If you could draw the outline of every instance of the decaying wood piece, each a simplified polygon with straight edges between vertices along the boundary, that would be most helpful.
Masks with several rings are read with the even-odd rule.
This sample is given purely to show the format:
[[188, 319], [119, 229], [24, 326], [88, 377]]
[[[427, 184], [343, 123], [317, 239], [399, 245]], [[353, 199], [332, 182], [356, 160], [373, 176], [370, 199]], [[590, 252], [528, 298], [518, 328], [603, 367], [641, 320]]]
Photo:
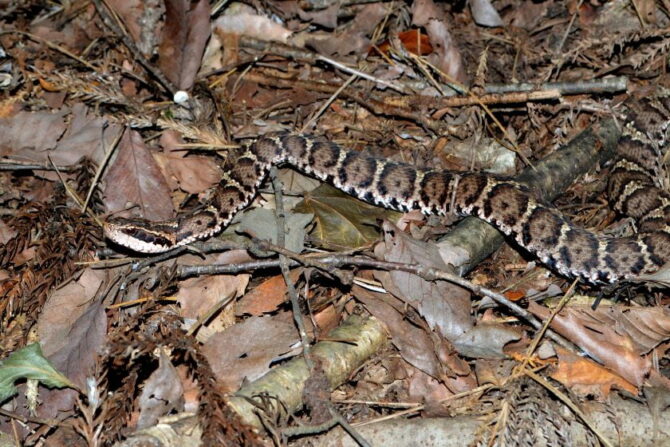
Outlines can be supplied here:
[[[442, 447], [457, 447], [469, 445], [476, 441], [476, 436], [481, 424], [481, 418], [475, 415], [439, 418], [407, 419], [388, 420], [379, 423], [356, 426], [357, 431], [373, 445], [407, 445], [406, 439], [416, 445], [438, 445]], [[613, 396], [606, 405], [593, 402], [584, 408], [586, 416], [592, 421], [595, 427], [610, 439], [616, 441], [616, 445], [646, 447], [667, 445], [667, 434], [670, 430], [670, 419], [666, 417], [655, 420], [647, 406], [634, 401]], [[339, 427], [318, 440], [318, 445], [325, 447], [354, 447], [355, 445]], [[583, 425], [575, 421], [568, 426], [567, 430], [574, 444], [563, 444], [581, 446], [588, 445], [592, 435], [587, 431]]]
[[[385, 344], [388, 336], [383, 324], [373, 317], [365, 318], [352, 315], [341, 325], [328, 334], [327, 339], [343, 341], [322, 341], [313, 346], [310, 353], [313, 361], [321, 363], [332, 389], [345, 382], [351, 373]], [[238, 413], [247, 424], [261, 428], [261, 422], [257, 415], [258, 409], [247, 400], [264, 393], [279, 399], [291, 414], [302, 407], [302, 392], [306, 381], [311, 375], [303, 357], [294, 359], [279, 367], [273, 369], [263, 377], [239, 390], [229, 401], [230, 406]], [[276, 400], [265, 400], [272, 403], [277, 411]]]

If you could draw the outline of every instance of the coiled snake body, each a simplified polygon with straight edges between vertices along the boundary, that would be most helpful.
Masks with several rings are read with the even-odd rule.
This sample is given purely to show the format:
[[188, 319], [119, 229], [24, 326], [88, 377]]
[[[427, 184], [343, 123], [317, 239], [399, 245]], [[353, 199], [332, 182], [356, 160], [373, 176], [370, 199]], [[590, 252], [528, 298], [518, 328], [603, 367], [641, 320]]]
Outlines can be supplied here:
[[418, 209], [427, 214], [445, 215], [450, 212], [475, 216], [491, 224], [551, 268], [568, 277], [577, 277], [592, 284], [611, 283], [655, 272], [670, 259], [670, 196], [662, 187], [663, 172], [659, 149], [665, 145], [669, 130], [670, 97], [657, 97], [638, 101], [630, 105], [618, 151], [617, 160], [611, 171], [608, 189], [614, 208], [621, 214], [635, 218], [639, 224], [636, 236], [614, 238], [576, 226], [555, 209], [542, 204], [523, 186], [512, 181], [481, 173], [463, 173], [417, 168], [411, 165], [376, 158], [343, 148], [322, 138], [304, 135], [282, 134], [261, 137], [228, 160], [226, 172], [209, 202], [201, 208], [170, 221], [156, 222], [132, 219], [113, 219], [104, 224], [107, 237], [116, 243], [138, 252], [153, 253], [163, 252], [216, 234], [229, 224], [237, 212], [249, 205], [272, 165], [286, 164], [326, 182], [362, 200], [403, 212]]

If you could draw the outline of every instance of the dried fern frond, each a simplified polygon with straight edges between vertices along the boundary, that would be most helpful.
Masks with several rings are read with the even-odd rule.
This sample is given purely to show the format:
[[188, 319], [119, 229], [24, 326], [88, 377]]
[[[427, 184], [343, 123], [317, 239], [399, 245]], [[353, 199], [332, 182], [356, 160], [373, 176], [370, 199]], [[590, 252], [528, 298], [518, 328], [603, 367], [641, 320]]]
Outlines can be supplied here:
[[123, 94], [118, 86], [120, 81], [116, 76], [112, 75], [101, 76], [97, 74], [74, 72], [67, 70], [46, 74], [40, 71], [35, 71], [42, 81], [47, 83], [61, 91], [65, 91], [73, 98], [77, 98], [102, 104], [107, 104], [121, 106], [135, 113], [141, 112], [143, 108], [141, 104]]
[[159, 118], [156, 124], [164, 129], [174, 130], [184, 137], [191, 140], [201, 143], [205, 146], [218, 149], [225, 149], [234, 147], [223, 136], [218, 134], [213, 131], [206, 128], [200, 128], [196, 126], [188, 125], [183, 122], [165, 118]]

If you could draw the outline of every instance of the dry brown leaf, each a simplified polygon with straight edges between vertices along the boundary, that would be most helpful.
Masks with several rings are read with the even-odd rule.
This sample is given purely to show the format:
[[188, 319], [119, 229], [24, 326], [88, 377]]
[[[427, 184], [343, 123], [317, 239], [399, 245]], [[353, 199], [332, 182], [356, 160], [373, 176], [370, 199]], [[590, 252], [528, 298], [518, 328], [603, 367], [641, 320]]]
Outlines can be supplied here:
[[[205, 275], [185, 280], [180, 283], [180, 288], [175, 297], [182, 307], [181, 315], [186, 318], [197, 319], [202, 317], [219, 303], [244, 294], [250, 278], [250, 274], [238, 274], [236, 275]], [[203, 258], [191, 255], [184, 257], [179, 261], [184, 264], [199, 265], [231, 264], [249, 261], [251, 259], [245, 250], [231, 250], [223, 253], [208, 255]], [[207, 325], [210, 330], [220, 330], [229, 326], [233, 321], [232, 311], [233, 307], [229, 305], [225, 311]], [[205, 333], [199, 333], [199, 335], [206, 337]]]
[[466, 83], [467, 77], [460, 50], [457, 45], [449, 30], [448, 21], [441, 7], [437, 5], [431, 0], [417, 0], [412, 3], [412, 24], [418, 26], [424, 27], [430, 39], [431, 44], [435, 51], [427, 58], [430, 62], [448, 76], [448, 77], [461, 83]]
[[208, 0], [165, 0], [165, 21], [158, 52], [159, 56], [158, 64], [162, 72], [181, 90], [191, 90], [204, 53], [205, 47], [210, 35], [210, 8]]
[[[564, 309], [553, 318], [550, 327], [599, 360], [604, 365], [638, 387], [642, 385], [651, 367], [651, 360], [643, 356], [633, 348], [634, 344], [628, 334], [617, 332], [610, 321], [599, 320], [597, 313], [585, 307], [575, 308], [570, 307]], [[531, 301], [527, 310], [542, 319], [547, 319], [550, 315], [550, 310]]]
[[[47, 165], [54, 163], [58, 165], [73, 165], [85, 157], [97, 163], [103, 162], [105, 149], [109, 149], [121, 128], [118, 124], [110, 124], [107, 119], [89, 116], [87, 107], [82, 104], [75, 104], [71, 110], [64, 109], [56, 113], [36, 112], [22, 112], [10, 118], [0, 120], [0, 155]], [[52, 180], [60, 180], [55, 173], [42, 173], [42, 175]], [[67, 116], [71, 111], [70, 123], [66, 126]]]
[[[604, 324], [611, 327], [619, 334], [628, 336], [631, 343], [630, 347], [640, 354], [646, 354], [661, 343], [670, 339], [670, 310], [666, 307], [635, 307], [625, 308], [621, 306], [600, 306], [594, 313], [595, 317]], [[588, 312], [592, 311], [589, 307], [583, 309]]]
[[237, 275], [207, 275], [186, 279], [180, 283], [180, 288], [175, 297], [180, 304], [182, 309], [181, 313], [183, 317], [196, 319], [203, 316], [218, 303], [222, 301], [227, 301], [244, 293], [249, 280], [250, 274], [241, 274]]
[[469, 4], [474, 20], [478, 25], [490, 27], [499, 27], [503, 25], [503, 23], [498, 13], [489, 0], [471, 0]]
[[12, 239], [18, 234], [16, 230], [8, 226], [5, 222], [0, 220], [0, 244], [5, 244], [10, 240]]
[[85, 157], [97, 164], [103, 163], [106, 152], [112, 149], [112, 144], [122, 130], [122, 127], [106, 118], [91, 116], [90, 109], [82, 104], [75, 104], [72, 108], [72, 114], [70, 118], [70, 123], [65, 133], [50, 157], [54, 163], [62, 165], [71, 165], [75, 164]]
[[[151, 28], [148, 33], [141, 27], [154, 20], [152, 20], [147, 17], [153, 12], [145, 10], [145, 5], [147, 2], [140, 0], [106, 0], [106, 3], [113, 9], [114, 13], [120, 17], [128, 32], [145, 56], [150, 56], [150, 53], [145, 52], [145, 46], [143, 41], [143, 35], [149, 34], [145, 39], [150, 40], [156, 38], [151, 32], [155, 31]], [[156, 10], [153, 14], [161, 14], [160, 8], [151, 8]]]
[[203, 352], [209, 361], [222, 389], [226, 391], [237, 390], [244, 379], [252, 381], [262, 376], [267, 372], [272, 361], [286, 355], [299, 339], [297, 332], [292, 322], [284, 321], [280, 314], [270, 317], [252, 317], [212, 336], [203, 346]]
[[[398, 33], [398, 37], [407, 51], [416, 55], [424, 56], [431, 53], [433, 50], [432, 46], [429, 41], [428, 36], [422, 33], [417, 29], [410, 30]], [[391, 48], [390, 42], [388, 40], [383, 42], [375, 47], [370, 49], [369, 54], [378, 51], [388, 55]]]
[[334, 329], [341, 321], [342, 316], [342, 312], [338, 306], [332, 305], [328, 305], [323, 309], [316, 313], [313, 318], [316, 325], [319, 329], [320, 333], [327, 333]]
[[86, 269], [77, 280], [55, 290], [49, 295], [38, 320], [37, 330], [44, 355], [49, 356], [62, 349], [73, 341], [71, 335], [73, 326], [77, 320], [93, 303], [93, 299], [98, 289], [106, 277], [106, 273], [101, 270]]
[[[455, 394], [449, 390], [442, 382], [437, 380], [419, 369], [411, 370], [408, 382], [408, 392], [410, 397], [410, 401], [420, 402], [429, 404], [432, 402], [439, 402]], [[433, 405], [428, 406], [437, 408]]]
[[10, 98], [10, 99], [4, 101], [0, 101], [0, 119], [4, 119], [9, 118], [15, 115], [19, 112], [21, 108], [19, 104], [14, 99]]
[[602, 400], [608, 397], [612, 387], [624, 390], [636, 396], [639, 391], [637, 387], [624, 379], [589, 359], [578, 356], [560, 347], [556, 347], [556, 351], [559, 358], [558, 364], [551, 373], [551, 377], [569, 388], [574, 392], [583, 395], [592, 395]]
[[490, 323], [488, 324], [479, 324], [468, 331], [453, 341], [454, 346], [461, 355], [474, 358], [505, 358], [508, 356], [502, 351], [507, 343], [521, 339], [523, 335], [521, 330], [508, 325], [496, 323]]
[[109, 168], [105, 176], [105, 187], [104, 194], [106, 199], [105, 203], [108, 210], [114, 212], [128, 209], [130, 205], [136, 204], [140, 208], [131, 214], [153, 220], [168, 219], [174, 215], [171, 192], [163, 175], [151, 153], [144, 143], [138, 132], [129, 130], [125, 132], [118, 145], [118, 153], [116, 159]]
[[[449, 340], [453, 341], [472, 327], [471, 306], [469, 293], [463, 289], [445, 281], [427, 281], [414, 274], [398, 271], [376, 272], [375, 276], [381, 281], [385, 289], [400, 299], [413, 306], [426, 320], [431, 328], [437, 328], [442, 335]], [[392, 224], [385, 222], [383, 226], [385, 239], [383, 244], [378, 244], [375, 249], [375, 254], [386, 261], [415, 264], [444, 270], [448, 270], [435, 245], [415, 240], [408, 235], [397, 230]]]
[[444, 370], [435, 352], [433, 342], [428, 334], [422, 329], [413, 325], [406, 320], [403, 315], [390, 305], [384, 302], [378, 293], [369, 291], [358, 286], [354, 286], [351, 293], [363, 303], [371, 314], [386, 324], [391, 337], [391, 341], [398, 349], [405, 360], [412, 365], [429, 375], [438, 379], [444, 376]]
[[226, 10], [225, 14], [221, 16], [214, 22], [213, 26], [226, 33], [232, 33], [264, 40], [281, 42], [285, 43], [292, 32], [283, 26], [263, 15], [258, 14], [252, 7], [240, 3], [236, 3]]
[[56, 92], [60, 91], [60, 87], [53, 83], [49, 81], [42, 78], [39, 78], [39, 83], [42, 88], [48, 92]]
[[68, 110], [62, 110], [57, 112], [30, 112], [22, 111], [8, 118], [0, 119], [0, 155], [29, 161], [42, 162], [46, 161], [45, 150], [54, 149], [67, 127], [65, 121]]
[[[238, 302], [236, 308], [236, 315], [242, 315], [247, 314], [256, 316], [275, 311], [278, 307], [286, 302], [286, 293], [287, 289], [283, 275], [276, 275], [264, 281], [243, 296]], [[296, 269], [290, 271], [289, 277], [292, 282], [296, 282], [302, 273], [301, 270]]]
[[368, 36], [374, 29], [388, 14], [387, 8], [382, 3], [372, 3], [364, 6], [358, 12], [351, 23], [342, 31], [338, 31], [334, 34], [325, 32], [322, 33], [312, 32], [306, 38], [300, 34], [295, 40], [298, 45], [303, 46], [302, 40], [304, 39], [304, 45], [315, 48], [319, 53], [327, 55], [336, 55], [345, 56], [354, 53], [356, 54], [366, 52], [371, 43]]
[[[221, 178], [221, 171], [212, 157], [187, 155], [187, 151], [181, 149], [182, 142], [176, 132], [168, 130], [161, 135], [160, 143], [165, 152], [155, 155], [177, 181], [179, 187], [184, 191], [191, 194], [198, 194], [218, 184]], [[172, 189], [176, 189], [177, 185], [171, 185]]]
[[635, 7], [641, 18], [647, 24], [654, 24], [658, 22], [657, 15], [657, 11], [658, 9], [655, 0], [636, 0]]
[[[99, 288], [110, 273], [106, 271], [86, 269], [79, 279], [53, 292], [48, 298], [38, 320], [37, 329], [43, 351], [57, 370], [65, 375], [82, 389], [86, 389], [86, 379], [92, 375], [96, 357], [103, 345], [107, 328], [106, 313], [101, 299], [94, 299]], [[71, 410], [77, 393], [71, 390], [48, 390], [40, 396], [43, 402], [40, 408], [40, 416], [53, 418], [63, 411]]]
[[135, 429], [141, 429], [155, 425], [158, 421], [160, 417], [165, 416], [173, 411], [178, 413], [183, 411], [184, 403], [184, 390], [178, 373], [166, 352], [166, 348], [161, 348], [159, 356], [159, 366], [149, 377], [143, 385], [142, 392], [138, 399], [139, 415]]

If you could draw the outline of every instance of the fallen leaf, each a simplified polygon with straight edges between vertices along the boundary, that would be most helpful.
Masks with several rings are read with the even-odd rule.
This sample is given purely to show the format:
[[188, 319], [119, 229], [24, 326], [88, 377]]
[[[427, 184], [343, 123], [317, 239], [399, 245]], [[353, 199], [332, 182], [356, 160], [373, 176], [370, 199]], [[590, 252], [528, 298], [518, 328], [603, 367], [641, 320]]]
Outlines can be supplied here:
[[639, 393], [638, 388], [634, 385], [589, 359], [578, 356], [560, 347], [555, 347], [559, 360], [558, 364], [552, 372], [551, 377], [569, 388], [574, 392], [583, 395], [593, 395], [599, 400], [603, 400], [608, 397], [613, 387], [626, 391], [634, 395]]
[[83, 158], [87, 158], [99, 165], [104, 160], [106, 152], [112, 149], [112, 144], [122, 131], [122, 127], [106, 118], [91, 116], [89, 108], [82, 104], [75, 104], [72, 108], [71, 121], [57, 147], [50, 155], [51, 160], [56, 164], [69, 165], [75, 164]]
[[313, 213], [316, 225], [311, 234], [318, 244], [326, 248], [339, 249], [365, 247], [379, 238], [378, 225], [377, 221], [384, 218], [392, 218], [397, 217], [399, 213], [371, 205], [347, 195], [331, 186], [324, 184], [313, 191], [305, 194], [305, 200], [295, 207], [294, 212]]
[[504, 293], [504, 296], [508, 299], [512, 301], [518, 301], [525, 297], [526, 295], [527, 294], [523, 291], [515, 290], [509, 290]]
[[494, 27], [499, 27], [504, 25], [498, 13], [489, 0], [472, 0], [468, 2], [474, 20], [479, 26]]
[[[77, 322], [91, 307], [98, 308], [100, 304], [93, 304], [96, 293], [106, 277], [106, 272], [99, 270], [85, 269], [76, 281], [72, 281], [64, 286], [52, 291], [47, 298], [37, 322], [37, 332], [43, 350], [46, 356], [50, 356], [76, 341], [72, 334], [74, 326]], [[106, 328], [98, 328], [98, 335], [106, 333]]]
[[217, 304], [222, 301], [228, 301], [235, 297], [242, 295], [248, 284], [250, 276], [249, 274], [240, 274], [238, 275], [205, 275], [187, 279], [180, 282], [180, 287], [178, 292], [175, 297], [180, 304], [182, 310], [181, 314], [184, 318], [197, 319], [203, 316]]
[[[651, 366], [650, 358], [644, 357], [633, 348], [634, 344], [630, 336], [625, 333], [617, 333], [615, 326], [611, 321], [598, 319], [599, 314], [584, 306], [578, 308], [566, 307], [552, 319], [550, 327], [557, 332], [580, 347], [604, 365], [637, 387], [642, 386]], [[550, 318], [550, 310], [531, 301], [528, 307], [529, 311], [543, 320]], [[598, 310], [602, 315], [602, 307]]]
[[[411, 373], [408, 383], [408, 393], [411, 401], [426, 403], [432, 408], [437, 406], [428, 403], [436, 403], [453, 396], [454, 393], [449, 390], [442, 381], [437, 380], [433, 377], [425, 373], [419, 369], [414, 369]], [[431, 416], [438, 416], [432, 412]]]
[[181, 90], [190, 90], [193, 86], [194, 80], [200, 66], [205, 47], [210, 35], [210, 8], [208, 0], [165, 0], [165, 21], [158, 51], [159, 56], [158, 64], [162, 72]]
[[[236, 315], [242, 315], [247, 314], [257, 316], [271, 312], [276, 311], [278, 307], [286, 303], [286, 296], [287, 288], [283, 275], [276, 275], [264, 281], [255, 287], [238, 300], [236, 307]], [[298, 269], [290, 270], [289, 276], [291, 281], [295, 282], [303, 272]]]
[[[219, 303], [243, 295], [248, 284], [251, 275], [245, 273], [234, 275], [204, 275], [179, 282], [179, 290], [175, 296], [181, 307], [181, 314], [184, 318], [195, 320], [202, 317]], [[252, 259], [245, 250], [230, 250], [222, 253], [212, 254], [203, 257], [191, 255], [180, 258], [180, 264], [197, 265], [221, 265], [247, 262]], [[208, 337], [210, 331], [216, 331], [227, 327], [234, 323], [233, 306], [229, 304], [217, 317], [207, 323], [208, 332], [201, 330], [197, 333], [199, 339]]]
[[435, 352], [433, 342], [425, 330], [413, 325], [399, 312], [392, 306], [384, 302], [378, 293], [369, 291], [359, 286], [354, 286], [351, 293], [365, 305], [369, 312], [385, 324], [391, 336], [391, 341], [398, 349], [402, 357], [410, 364], [438, 380], [444, 376], [444, 370]]
[[0, 244], [5, 244], [12, 239], [18, 234], [15, 229], [8, 226], [6, 222], [0, 220]]
[[[152, 13], [145, 10], [145, 7], [152, 8], [151, 4], [142, 0], [106, 0], [105, 3], [111, 7], [116, 15], [121, 19], [129, 33], [139, 48], [145, 56], [151, 56], [150, 52], [153, 48], [147, 49], [145, 40], [152, 42], [157, 37], [150, 33], [144, 33], [143, 30], [147, 27], [149, 20], [147, 16]], [[154, 14], [159, 14], [158, 7], [157, 10]]]
[[[188, 193], [193, 194], [197, 194], [207, 190], [218, 184], [221, 179], [222, 173], [213, 157], [194, 155], [189, 155], [188, 152], [181, 149], [182, 142], [180, 137], [173, 131], [167, 130], [161, 135], [160, 143], [164, 153], [156, 154], [157, 157], [177, 181], [179, 188]], [[176, 185], [171, 188], [176, 189]]]
[[292, 32], [264, 15], [258, 14], [255, 9], [247, 5], [240, 3], [236, 3], [227, 8], [225, 14], [221, 15], [214, 23], [213, 26], [227, 33], [233, 33], [265, 40], [281, 42], [285, 43]]
[[456, 41], [451, 34], [448, 24], [448, 20], [441, 6], [436, 4], [431, 0], [417, 0], [412, 3], [412, 24], [416, 26], [423, 26], [429, 37], [434, 50], [432, 54], [428, 56], [429, 62], [443, 72], [448, 77], [462, 83], [466, 83], [467, 77], [460, 49], [456, 46]]
[[479, 324], [463, 334], [453, 341], [454, 346], [461, 355], [474, 358], [495, 359], [507, 358], [507, 356], [503, 351], [504, 346], [509, 342], [521, 339], [522, 335], [521, 330], [515, 328], [508, 325], [498, 324]]
[[[461, 288], [442, 280], [432, 281], [427, 281], [416, 275], [409, 273], [395, 270], [375, 273], [375, 277], [380, 280], [386, 290], [414, 307], [433, 329], [437, 328], [444, 337], [451, 341], [456, 339], [472, 327], [470, 296], [468, 292]], [[384, 242], [375, 246], [375, 254], [380, 258], [390, 262], [397, 262], [436, 268], [440, 270], [448, 270], [441, 257], [438, 248], [433, 244], [417, 241], [410, 236], [398, 230], [391, 224], [386, 221], [383, 225], [385, 237]]]
[[264, 375], [269, 369], [271, 363], [291, 351], [291, 347], [300, 339], [294, 326], [291, 322], [283, 321], [277, 316], [270, 317], [251, 317], [246, 320], [212, 336], [204, 345], [202, 349], [219, 381], [219, 387], [227, 391], [233, 391], [238, 389], [244, 379], [252, 381]]
[[[263, 208], [256, 208], [249, 211], [245, 212], [239, 220], [239, 225], [236, 232], [247, 234], [259, 240], [265, 240], [277, 245], [277, 219], [275, 211]], [[307, 232], [307, 227], [312, 220], [313, 215], [308, 213], [285, 212], [285, 230], [284, 234], [285, 240], [284, 247], [293, 252], [300, 253], [303, 251], [304, 247], [305, 236]]]
[[[8, 119], [0, 119], [0, 154], [19, 160], [33, 162], [48, 166], [52, 164], [68, 166], [74, 165], [83, 158], [87, 158], [98, 164], [103, 161], [105, 153], [119, 133], [121, 128], [118, 124], [110, 123], [107, 119], [89, 116], [87, 107], [82, 104], [75, 104], [71, 110], [63, 109], [57, 113], [35, 112], [22, 112]], [[48, 180], [61, 182], [56, 172], [49, 171], [38, 171], [40, 176]], [[66, 126], [67, 116], [71, 111], [70, 122]], [[39, 195], [31, 194], [36, 199]]]
[[151, 153], [144, 143], [139, 133], [128, 129], [124, 134], [118, 145], [118, 153], [115, 160], [109, 168], [105, 176], [105, 203], [108, 210], [114, 212], [128, 209], [129, 203], [138, 205], [139, 209], [132, 212], [133, 215], [153, 220], [168, 219], [173, 216], [173, 208], [171, 192], [164, 177]]
[[142, 429], [155, 425], [158, 421], [160, 417], [165, 416], [174, 411], [178, 413], [183, 411], [184, 401], [183, 395], [184, 391], [179, 375], [166, 352], [166, 347], [160, 348], [159, 361], [159, 366], [149, 377], [143, 385], [142, 392], [138, 399], [139, 411], [139, 417], [136, 425], [136, 429]]
[[[406, 49], [411, 53], [417, 55], [429, 55], [433, 50], [432, 46], [430, 43], [428, 36], [422, 33], [417, 29], [410, 30], [398, 33], [398, 37]], [[377, 50], [385, 54], [389, 52], [391, 46], [389, 41], [385, 41], [368, 51], [371, 53]]]
[[[96, 295], [110, 271], [86, 269], [77, 282], [74, 281], [54, 291], [49, 295], [38, 320], [37, 329], [43, 351], [55, 367], [64, 374], [81, 389], [86, 388], [86, 379], [92, 375], [96, 359], [103, 345], [107, 328], [107, 319], [102, 298]], [[39, 408], [40, 417], [56, 417], [60, 412], [72, 410], [77, 393], [69, 390], [50, 390], [42, 395], [42, 404]]]
[[363, 6], [354, 17], [344, 30], [333, 33], [329, 32], [312, 32], [307, 35], [303, 35], [299, 34], [293, 41], [294, 44], [308, 46], [316, 49], [319, 53], [327, 55], [337, 55], [344, 56], [363, 52], [369, 47], [371, 42], [368, 36], [388, 14], [388, 10], [386, 6], [380, 3], [372, 3]]
[[30, 112], [22, 111], [8, 118], [0, 118], [0, 155], [29, 161], [42, 162], [46, 161], [45, 151], [55, 148], [60, 138], [67, 128], [65, 121], [68, 111], [61, 110], [57, 112]]

